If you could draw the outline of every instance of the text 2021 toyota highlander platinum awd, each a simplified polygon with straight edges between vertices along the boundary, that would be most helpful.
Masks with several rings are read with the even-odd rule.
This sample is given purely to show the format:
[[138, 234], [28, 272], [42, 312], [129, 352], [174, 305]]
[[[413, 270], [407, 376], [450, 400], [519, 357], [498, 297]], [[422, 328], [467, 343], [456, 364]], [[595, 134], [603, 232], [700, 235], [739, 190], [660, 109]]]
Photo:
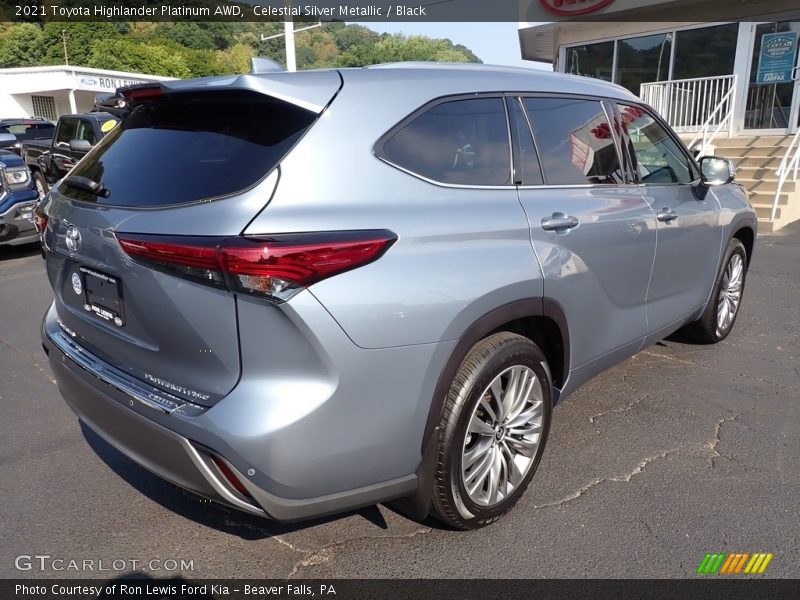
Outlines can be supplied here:
[[216, 501], [280, 521], [298, 520], [390, 500], [415, 517], [433, 514], [459, 529], [483, 526], [502, 516], [522, 495], [542, 456], [554, 404], [592, 376], [684, 326], [703, 343], [723, 340], [734, 326], [757, 227], [754, 213], [726, 160], [706, 157], [699, 165], [658, 115], [622, 88], [594, 80], [514, 69], [408, 65], [223, 77], [133, 87], [124, 92], [130, 113], [51, 192], [41, 210], [49, 278], [56, 296], [43, 322], [43, 342], [63, 396], [82, 421], [127, 455], [170, 482]]

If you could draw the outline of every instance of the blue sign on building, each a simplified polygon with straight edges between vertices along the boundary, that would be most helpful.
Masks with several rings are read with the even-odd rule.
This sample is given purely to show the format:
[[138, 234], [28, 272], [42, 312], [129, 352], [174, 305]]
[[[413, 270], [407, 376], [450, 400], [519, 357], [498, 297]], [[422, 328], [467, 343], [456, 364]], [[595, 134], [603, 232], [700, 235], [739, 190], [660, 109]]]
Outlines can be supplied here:
[[780, 83], [792, 81], [792, 76], [794, 67], [798, 37], [798, 32], [765, 33], [761, 40], [761, 49], [759, 55], [759, 61], [756, 84], [762, 85]]

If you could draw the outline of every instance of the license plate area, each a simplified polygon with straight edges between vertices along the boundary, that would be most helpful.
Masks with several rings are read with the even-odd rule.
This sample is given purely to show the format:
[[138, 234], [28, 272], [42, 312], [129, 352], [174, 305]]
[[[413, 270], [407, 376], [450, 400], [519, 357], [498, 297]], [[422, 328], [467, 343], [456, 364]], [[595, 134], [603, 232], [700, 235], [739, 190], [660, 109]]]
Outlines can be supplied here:
[[83, 284], [84, 296], [84, 309], [101, 319], [121, 327], [125, 325], [121, 288], [121, 282], [118, 278], [87, 267], [81, 266], [79, 270]]

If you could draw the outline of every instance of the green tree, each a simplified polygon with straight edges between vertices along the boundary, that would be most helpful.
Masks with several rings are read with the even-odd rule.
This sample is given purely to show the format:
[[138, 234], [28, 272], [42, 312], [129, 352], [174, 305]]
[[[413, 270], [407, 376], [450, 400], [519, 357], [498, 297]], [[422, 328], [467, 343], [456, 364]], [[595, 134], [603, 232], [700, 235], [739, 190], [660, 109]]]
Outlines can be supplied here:
[[223, 50], [231, 46], [231, 39], [234, 33], [231, 24], [225, 23], [179, 22], [174, 23], [159, 23], [155, 30], [155, 34], [173, 41], [188, 48], [214, 50]]
[[130, 32], [130, 27], [124, 23], [96, 22], [49, 22], [44, 25], [40, 42], [42, 51], [41, 63], [53, 65], [65, 64], [64, 43], [64, 36], [66, 36], [67, 55], [70, 65], [87, 66], [91, 55], [93, 44], [100, 40], [109, 39], [121, 39], [119, 35]]
[[357, 44], [344, 51], [338, 56], [337, 63], [342, 66], [358, 66], [390, 62], [411, 61], [469, 62], [481, 62], [479, 58], [466, 48], [455, 46], [450, 40], [442, 39], [433, 39], [426, 36], [411, 36], [407, 37], [401, 34], [383, 35], [376, 43], [365, 42]]
[[193, 75], [183, 54], [163, 44], [146, 44], [123, 38], [97, 40], [91, 45], [91, 52], [87, 66], [97, 68], [185, 78]]
[[39, 26], [31, 23], [21, 23], [8, 29], [0, 40], [0, 67], [18, 67], [38, 64], [40, 55], [42, 31]]
[[250, 68], [250, 59], [255, 55], [255, 51], [250, 45], [244, 44], [236, 44], [225, 50], [216, 51], [216, 62], [218, 69], [218, 74], [247, 73]]

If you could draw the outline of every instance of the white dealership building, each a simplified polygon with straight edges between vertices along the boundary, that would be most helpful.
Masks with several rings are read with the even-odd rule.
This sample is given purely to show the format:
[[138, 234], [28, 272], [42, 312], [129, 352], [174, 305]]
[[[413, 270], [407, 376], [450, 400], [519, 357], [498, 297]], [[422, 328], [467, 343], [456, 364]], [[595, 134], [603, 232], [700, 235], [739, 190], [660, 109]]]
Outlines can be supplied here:
[[656, 109], [697, 153], [723, 155], [734, 160], [739, 168], [737, 178], [749, 191], [763, 230], [774, 230], [800, 218], [800, 180], [796, 166], [800, 164], [800, 4], [795, 0], [753, 0], [722, 3], [705, 0], [527, 0], [526, 21], [519, 24], [519, 37], [522, 59], [552, 63], [555, 71], [605, 80], [622, 85]]
[[119, 87], [140, 83], [172, 79], [153, 75], [68, 66], [65, 65], [0, 69], [0, 118], [31, 117], [42, 117], [55, 122], [60, 115], [90, 111], [95, 102], [96, 95], [104, 93], [112, 93]]

